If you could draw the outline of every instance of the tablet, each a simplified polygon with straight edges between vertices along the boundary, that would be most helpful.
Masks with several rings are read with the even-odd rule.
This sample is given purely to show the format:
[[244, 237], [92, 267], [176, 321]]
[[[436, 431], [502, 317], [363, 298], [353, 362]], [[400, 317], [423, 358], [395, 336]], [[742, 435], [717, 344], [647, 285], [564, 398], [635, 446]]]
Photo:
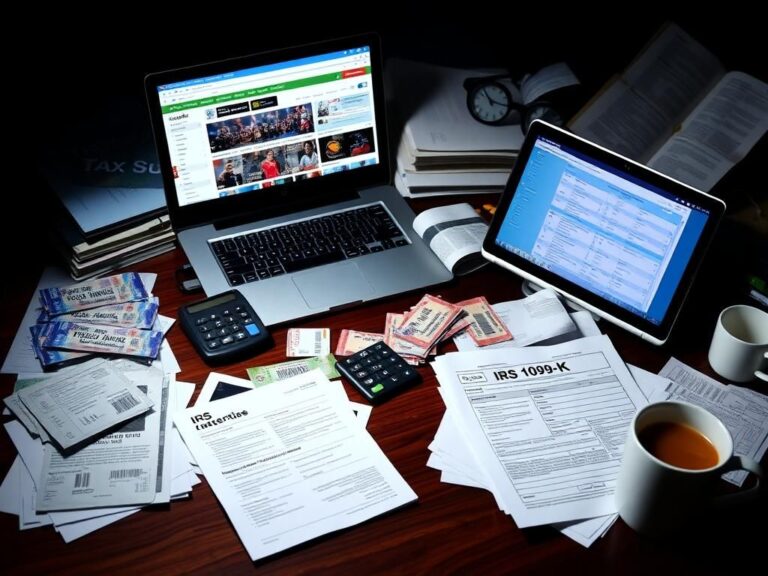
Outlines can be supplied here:
[[725, 210], [724, 202], [570, 133], [540, 121], [532, 124], [498, 206], [483, 245], [483, 256], [542, 287], [550, 287], [567, 299], [657, 345], [666, 341]]

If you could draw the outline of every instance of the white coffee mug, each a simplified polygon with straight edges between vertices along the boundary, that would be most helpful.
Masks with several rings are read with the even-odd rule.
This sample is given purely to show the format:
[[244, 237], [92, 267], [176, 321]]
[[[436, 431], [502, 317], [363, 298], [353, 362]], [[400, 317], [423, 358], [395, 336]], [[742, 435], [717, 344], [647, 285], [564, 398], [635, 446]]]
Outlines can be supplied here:
[[[692, 404], [668, 401], [648, 405], [635, 415], [627, 435], [621, 467], [616, 486], [616, 499], [619, 515], [631, 528], [648, 535], [657, 536], [671, 533], [711, 510], [715, 504], [726, 505], [755, 497], [763, 474], [761, 467], [751, 459], [733, 454], [733, 441], [725, 425], [715, 416], [703, 408]], [[642, 433], [651, 426], [659, 423], [683, 424], [703, 434], [717, 450], [716, 463], [707, 468], [699, 469], [684, 468], [669, 464], [652, 454], [641, 442]], [[758, 476], [758, 485], [732, 494], [718, 496], [720, 479], [724, 473], [737, 469], [747, 470]]]
[[744, 305], [736, 305], [724, 309], [719, 316], [715, 329], [708, 356], [710, 365], [721, 377], [734, 382], [748, 382], [756, 377], [768, 381], [766, 370], [768, 366], [768, 313], [755, 307]]

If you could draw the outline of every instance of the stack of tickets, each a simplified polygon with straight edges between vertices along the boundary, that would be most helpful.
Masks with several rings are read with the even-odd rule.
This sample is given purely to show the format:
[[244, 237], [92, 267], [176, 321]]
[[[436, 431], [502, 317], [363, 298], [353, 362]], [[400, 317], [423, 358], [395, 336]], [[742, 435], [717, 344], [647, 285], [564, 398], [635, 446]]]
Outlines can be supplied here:
[[36, 324], [31, 327], [33, 349], [44, 370], [49, 370], [80, 361], [94, 354], [128, 356], [148, 364], [157, 357], [164, 335], [162, 331], [153, 329], [159, 308], [158, 299], [151, 297], [137, 273], [126, 273], [104, 278], [96, 279], [69, 286], [44, 289], [40, 291], [40, 299], [43, 310]]
[[374, 343], [382, 340], [409, 363], [415, 365], [423, 363], [428, 356], [436, 353], [437, 346], [442, 342], [466, 330], [477, 346], [485, 346], [513, 339], [512, 334], [484, 297], [478, 297], [453, 304], [433, 295], [425, 295], [417, 304], [405, 313], [387, 313], [384, 332], [380, 334], [347, 330], [342, 331], [335, 355], [348, 356]]

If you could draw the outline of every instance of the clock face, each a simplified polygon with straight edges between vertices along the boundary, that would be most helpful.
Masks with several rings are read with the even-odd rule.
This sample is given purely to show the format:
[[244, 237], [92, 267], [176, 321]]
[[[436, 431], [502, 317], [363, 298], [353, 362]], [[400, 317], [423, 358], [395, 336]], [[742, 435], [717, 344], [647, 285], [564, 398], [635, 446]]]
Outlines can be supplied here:
[[498, 123], [506, 117], [510, 110], [511, 100], [509, 92], [506, 88], [496, 82], [478, 85], [468, 94], [470, 111], [475, 118], [481, 122], [492, 124]]

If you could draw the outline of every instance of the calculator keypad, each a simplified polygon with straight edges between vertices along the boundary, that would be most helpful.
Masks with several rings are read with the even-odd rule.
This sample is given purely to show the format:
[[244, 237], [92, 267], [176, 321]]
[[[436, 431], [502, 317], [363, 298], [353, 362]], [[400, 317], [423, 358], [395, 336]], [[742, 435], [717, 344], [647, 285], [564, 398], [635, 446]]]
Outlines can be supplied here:
[[403, 358], [382, 341], [368, 347], [337, 363], [336, 368], [371, 402], [381, 401], [405, 387], [420, 381], [420, 376], [414, 368], [405, 362]]
[[236, 306], [232, 309], [227, 306], [222, 306], [220, 310], [208, 311], [193, 322], [205, 341], [206, 347], [210, 350], [216, 350], [247, 339], [259, 334], [259, 330], [250, 317], [249, 313], [240, 306]]

